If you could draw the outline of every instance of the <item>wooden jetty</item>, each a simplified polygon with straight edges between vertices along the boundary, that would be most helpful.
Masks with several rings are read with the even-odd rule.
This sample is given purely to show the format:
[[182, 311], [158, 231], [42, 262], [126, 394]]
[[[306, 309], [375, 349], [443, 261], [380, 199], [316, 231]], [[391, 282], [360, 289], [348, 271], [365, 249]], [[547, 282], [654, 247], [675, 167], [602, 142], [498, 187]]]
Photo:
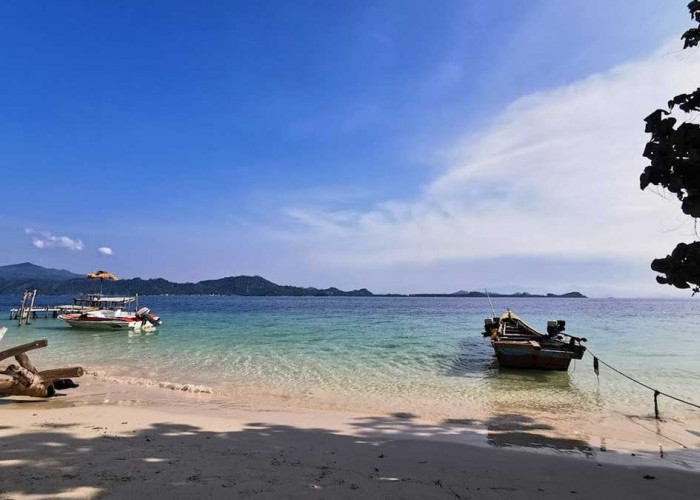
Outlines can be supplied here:
[[35, 300], [38, 290], [25, 290], [19, 307], [10, 309], [9, 316], [9, 320], [17, 320], [19, 325], [28, 324], [30, 319], [37, 319], [41, 317], [48, 318], [56, 318], [62, 314], [80, 313], [95, 309], [90, 307], [71, 305], [43, 306], [35, 306]]
[[23, 311], [19, 308], [12, 308], [9, 312], [9, 320], [18, 320], [23, 315], [28, 316], [23, 323], [23, 324], [27, 323], [26, 319], [51, 318], [56, 318], [61, 314], [66, 314], [84, 312], [88, 309], [71, 305], [61, 305], [57, 306], [36, 306]]
[[34, 290], [26, 290], [24, 291], [20, 306], [18, 313], [18, 322], [19, 326], [28, 323], [30, 314], [30, 312], [34, 307], [34, 303], [37, 291], [36, 289]]
[[[47, 340], [43, 339], [0, 351], [0, 362], [13, 356], [18, 364], [11, 364], [4, 368], [0, 368], [0, 375], [10, 377], [10, 381], [0, 378], [0, 394], [9, 395], [19, 395], [37, 397], [49, 397], [54, 395], [57, 389], [78, 387], [68, 379], [82, 376], [85, 372], [82, 367], [63, 368], [40, 371], [33, 365], [26, 353], [31, 350], [42, 348], [48, 345]], [[0, 327], [0, 341], [8, 329]]]

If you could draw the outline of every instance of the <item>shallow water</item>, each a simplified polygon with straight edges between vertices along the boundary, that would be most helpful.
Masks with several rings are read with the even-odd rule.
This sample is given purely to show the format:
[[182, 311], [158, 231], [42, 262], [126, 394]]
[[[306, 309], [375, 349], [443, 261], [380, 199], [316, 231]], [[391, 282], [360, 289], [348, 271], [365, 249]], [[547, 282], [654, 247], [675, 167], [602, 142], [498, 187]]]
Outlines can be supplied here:
[[[653, 413], [653, 395], [602, 366], [599, 383], [595, 376], [590, 355], [572, 365], [568, 372], [519, 371], [499, 369], [488, 341], [480, 335], [484, 318], [491, 315], [486, 299], [442, 298], [141, 297], [141, 302], [163, 318], [165, 324], [152, 334], [75, 331], [59, 320], [39, 319], [19, 329], [14, 322], [4, 321], [10, 329], [2, 345], [7, 346], [46, 337], [50, 346], [31, 355], [40, 368], [75, 365], [101, 369], [115, 380], [162, 381], [206, 386], [223, 395], [266, 394], [299, 406], [343, 408], [356, 410], [381, 409], [450, 416], [487, 412], [544, 412], [552, 414], [596, 414], [607, 410], [645, 416]], [[543, 329], [547, 319], [567, 319], [567, 332], [588, 338], [587, 346], [605, 361], [659, 389], [692, 400], [700, 401], [700, 314], [695, 300], [543, 299], [496, 299], [493, 304], [498, 312], [510, 307], [529, 323]], [[690, 409], [661, 398], [662, 411], [679, 417]], [[19, 298], [2, 296], [0, 302], [4, 314], [19, 303]], [[69, 297], [41, 297], [37, 302], [43, 304], [70, 303]]]

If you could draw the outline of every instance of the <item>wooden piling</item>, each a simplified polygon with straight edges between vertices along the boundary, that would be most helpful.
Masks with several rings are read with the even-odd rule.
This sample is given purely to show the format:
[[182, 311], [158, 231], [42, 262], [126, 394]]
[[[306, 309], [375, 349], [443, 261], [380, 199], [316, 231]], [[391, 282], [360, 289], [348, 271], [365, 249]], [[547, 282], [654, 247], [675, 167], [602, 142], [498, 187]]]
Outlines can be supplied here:
[[661, 393], [657, 390], [655, 390], [654, 393], [654, 398], [655, 416], [656, 420], [659, 420], [660, 418], [658, 403], [658, 397]]

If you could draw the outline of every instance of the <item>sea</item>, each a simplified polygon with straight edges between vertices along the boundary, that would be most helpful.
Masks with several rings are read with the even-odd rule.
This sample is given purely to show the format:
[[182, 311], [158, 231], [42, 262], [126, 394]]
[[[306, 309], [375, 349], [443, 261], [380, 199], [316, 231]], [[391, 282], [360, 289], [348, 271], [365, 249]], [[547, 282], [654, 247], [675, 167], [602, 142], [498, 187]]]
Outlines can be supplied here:
[[[138, 384], [195, 393], [213, 393], [239, 402], [259, 398], [293, 407], [358, 411], [387, 411], [454, 418], [488, 412], [522, 412], [585, 416], [607, 412], [653, 416], [653, 392], [634, 383], [601, 364], [598, 376], [594, 371], [592, 355], [573, 362], [567, 372], [500, 369], [487, 338], [482, 338], [483, 320], [493, 314], [486, 298], [342, 297], [141, 296], [140, 301], [163, 319], [163, 325], [151, 333], [74, 330], [59, 319], [36, 319], [20, 328], [9, 317], [9, 308], [19, 305], [19, 296], [0, 296], [0, 310], [7, 315], [0, 323], [10, 328], [0, 349], [44, 337], [49, 347], [31, 352], [32, 359], [41, 369], [80, 365], [111, 383]], [[497, 314], [510, 308], [531, 325], [544, 330], [548, 319], [565, 319], [569, 334], [587, 338], [586, 347], [602, 360], [643, 383], [683, 399], [700, 402], [700, 308], [697, 299], [616, 299], [492, 298]], [[663, 413], [680, 418], [699, 411], [662, 396], [659, 402]], [[71, 297], [38, 296], [38, 305], [71, 304]]]

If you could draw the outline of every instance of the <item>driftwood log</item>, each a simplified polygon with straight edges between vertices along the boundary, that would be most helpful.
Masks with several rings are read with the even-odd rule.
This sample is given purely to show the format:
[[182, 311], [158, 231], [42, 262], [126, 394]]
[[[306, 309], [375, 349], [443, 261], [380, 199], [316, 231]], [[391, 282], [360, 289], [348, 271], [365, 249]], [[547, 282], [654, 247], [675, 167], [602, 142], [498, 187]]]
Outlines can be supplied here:
[[[39, 371], [33, 364], [26, 353], [29, 351], [47, 346], [47, 340], [37, 340], [32, 342], [8, 349], [0, 351], [0, 363], [6, 359], [14, 357], [17, 364], [12, 364], [0, 369], [0, 374], [10, 378], [10, 380], [0, 378], [0, 395], [20, 395], [36, 397], [49, 397], [54, 395], [56, 388], [65, 389], [78, 386], [68, 379], [83, 376], [84, 370], [80, 367], [64, 368]], [[6, 328], [0, 328], [0, 341], [6, 332]]]

